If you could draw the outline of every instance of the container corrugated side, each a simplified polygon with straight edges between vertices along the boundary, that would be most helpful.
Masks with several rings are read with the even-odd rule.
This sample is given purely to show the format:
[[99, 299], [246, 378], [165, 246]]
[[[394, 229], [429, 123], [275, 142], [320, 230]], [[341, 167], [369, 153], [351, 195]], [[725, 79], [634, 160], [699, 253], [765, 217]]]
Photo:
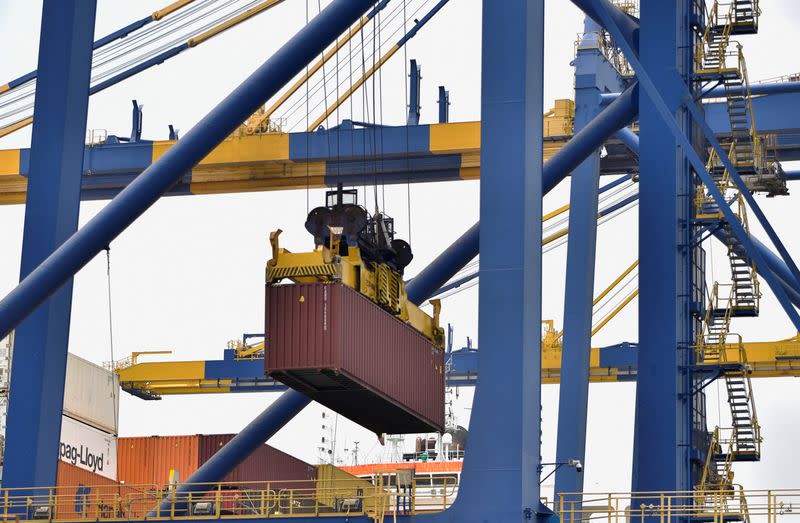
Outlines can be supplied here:
[[67, 362], [63, 410], [69, 416], [101, 430], [116, 435], [118, 434], [119, 389], [118, 375], [73, 354], [69, 354]]
[[[313, 482], [316, 478], [316, 467], [266, 444], [261, 446], [227, 476], [223, 481], [230, 482], [292, 482], [284, 484], [274, 483], [270, 488], [313, 488]], [[201, 435], [199, 441], [199, 465], [201, 466], [234, 437], [234, 433], [220, 435]]]
[[339, 312], [342, 317], [332, 323], [342, 329], [340, 335], [344, 343], [348, 343], [348, 350], [340, 350], [342, 367], [363, 383], [391, 399], [441, 431], [444, 424], [444, 353], [420, 333], [397, 318], [387, 313], [364, 296], [347, 286], [338, 285], [341, 298]]
[[376, 432], [398, 433], [442, 431], [444, 421], [444, 363], [443, 352], [417, 331], [346, 285], [338, 284], [301, 284], [267, 287], [265, 325], [267, 340], [265, 363], [267, 372], [333, 410]]
[[57, 482], [54, 499], [54, 505], [55, 519], [91, 519], [95, 520], [99, 517], [109, 517], [120, 512], [119, 496], [126, 494], [121, 491], [117, 482], [60, 460], [57, 465]]
[[118, 478], [128, 484], [144, 484], [163, 485], [168, 483], [171, 468], [178, 472], [180, 481], [186, 480], [198, 467], [198, 445], [199, 435], [190, 436], [166, 436], [132, 437], [119, 438]]

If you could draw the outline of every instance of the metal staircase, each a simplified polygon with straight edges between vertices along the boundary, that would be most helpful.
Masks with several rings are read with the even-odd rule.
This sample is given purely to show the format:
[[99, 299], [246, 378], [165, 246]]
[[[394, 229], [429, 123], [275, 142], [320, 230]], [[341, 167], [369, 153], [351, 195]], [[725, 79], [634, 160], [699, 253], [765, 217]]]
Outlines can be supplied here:
[[[710, 297], [702, 332], [698, 337], [697, 350], [698, 364], [717, 367], [725, 382], [732, 424], [729, 437], [723, 442], [730, 443], [728, 451], [721, 459], [729, 459], [733, 461], [756, 461], [760, 459], [761, 437], [750, 376], [752, 369], [748, 363], [744, 346], [739, 336], [730, 333], [730, 321], [736, 314], [737, 306], [735, 284], [725, 286], [715, 283]], [[757, 310], [758, 295], [743, 293], [742, 303], [753, 304], [741, 309], [750, 313], [753, 309]], [[720, 290], [725, 287], [731, 287], [727, 297], [720, 296]]]
[[[695, 53], [695, 76], [698, 80], [718, 82], [724, 87], [725, 97], [731, 132], [728, 140], [731, 145], [729, 157], [751, 192], [766, 192], [770, 196], [788, 194], [785, 179], [776, 163], [767, 159], [766, 146], [756, 130], [750, 87], [746, 64], [741, 44], [730, 39], [734, 35], [754, 34], [757, 30], [760, 11], [757, 0], [736, 0], [723, 3], [716, 0], [707, 16], [707, 21]], [[724, 169], [719, 161], [713, 168], [717, 170]]]
[[[697, 488], [703, 492], [716, 492], [728, 490], [732, 488], [733, 475], [732, 466], [732, 452], [723, 452], [720, 437], [720, 428], [717, 426], [711, 434], [711, 439], [702, 476]], [[720, 459], [723, 455], [725, 459]]]

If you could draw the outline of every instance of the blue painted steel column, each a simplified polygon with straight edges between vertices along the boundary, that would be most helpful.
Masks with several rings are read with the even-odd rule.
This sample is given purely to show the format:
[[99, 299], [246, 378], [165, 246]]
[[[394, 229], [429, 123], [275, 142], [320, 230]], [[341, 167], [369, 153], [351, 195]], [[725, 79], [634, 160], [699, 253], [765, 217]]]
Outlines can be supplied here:
[[[588, 402], [593, 299], [600, 168], [600, 152], [596, 149], [579, 167], [572, 171], [570, 182], [569, 234], [564, 313], [564, 328], [559, 400], [556, 463], [565, 463], [573, 459], [585, 463], [586, 430]], [[602, 110], [600, 96], [603, 91], [620, 89], [624, 84], [599, 48], [598, 37], [602, 28], [588, 16], [584, 25], [584, 37], [579, 45], [575, 61], [575, 131], [579, 131], [591, 122]], [[584, 473], [571, 466], [560, 466], [555, 473], [555, 494], [582, 492]]]
[[450, 104], [449, 95], [449, 91], [446, 90], [444, 86], [439, 86], [439, 96], [438, 101], [439, 113], [439, 117], [438, 119], [439, 123], [449, 123], [449, 108]]
[[121, 192], [93, 218], [43, 262], [0, 302], [0, 339], [6, 335], [38, 305], [51, 295], [144, 212], [181, 177], [235, 130], [243, 121], [271, 97], [366, 11], [372, 4], [371, 0], [335, 0], [277, 51], [249, 77], [213, 109], [157, 161], [149, 167]]
[[421, 111], [421, 68], [413, 58], [410, 62], [409, 85], [409, 101], [407, 125], [418, 125]]
[[[481, 165], [485, 176], [481, 177], [480, 221], [481, 279], [479, 305], [479, 369], [481, 381], [476, 390], [470, 425], [470, 450], [466, 457], [457, 503], [458, 521], [520, 521], [527, 515], [533, 518], [538, 511], [539, 491], [537, 468], [540, 458], [540, 355], [539, 324], [541, 317], [541, 244], [542, 136], [541, 117], [543, 78], [543, 36], [544, 2], [532, 0], [483, 0], [482, 54]], [[497, 444], [498, 433], [502, 435], [502, 445]]]
[[[648, 95], [643, 90], [640, 96], [640, 137], [639, 312], [639, 344], [632, 487], [634, 491], [692, 490], [689, 466], [689, 426], [690, 402], [688, 397], [687, 370], [692, 340], [692, 319], [690, 315], [691, 263], [690, 236], [692, 181], [688, 165], [676, 140]], [[679, 126], [689, 136], [687, 112], [680, 109], [682, 90], [675, 84], [675, 70], [683, 74], [691, 47], [687, 5], [691, 0], [668, 2], [661, 0], [642, 0], [641, 5], [640, 57], [644, 67], [651, 72]]]
[[[44, 1], [38, 62], [38, 77], [34, 111], [45, 116], [34, 121], [20, 276], [21, 281], [77, 230], [80, 201], [80, 187], [86, 126], [96, 2], [92, 0], [50, 0]], [[63, 287], [42, 304], [16, 330], [7, 426], [3, 488], [55, 485], [60, 434], [72, 294], [72, 280], [68, 279]]]

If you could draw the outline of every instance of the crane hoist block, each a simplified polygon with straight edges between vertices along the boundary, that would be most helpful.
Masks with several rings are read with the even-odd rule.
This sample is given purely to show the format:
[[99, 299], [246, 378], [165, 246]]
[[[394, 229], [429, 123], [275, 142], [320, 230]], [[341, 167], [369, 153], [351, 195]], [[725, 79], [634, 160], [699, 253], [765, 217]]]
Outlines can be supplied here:
[[444, 425], [444, 351], [421, 333], [354, 289], [340, 282], [270, 285], [266, 286], [265, 341], [265, 371], [279, 381], [301, 392], [330, 409], [379, 434], [442, 432]]

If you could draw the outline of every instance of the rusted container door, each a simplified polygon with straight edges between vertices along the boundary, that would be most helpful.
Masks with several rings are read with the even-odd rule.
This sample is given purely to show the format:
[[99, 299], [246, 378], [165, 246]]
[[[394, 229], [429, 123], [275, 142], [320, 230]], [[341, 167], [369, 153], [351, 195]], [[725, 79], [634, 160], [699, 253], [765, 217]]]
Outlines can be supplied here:
[[265, 357], [266, 371], [280, 381], [304, 393], [325, 406], [378, 433], [412, 433], [442, 431], [444, 422], [444, 372], [443, 353], [420, 333], [354, 290], [340, 283], [329, 283], [284, 285], [266, 288], [266, 313], [265, 330], [267, 337]]

